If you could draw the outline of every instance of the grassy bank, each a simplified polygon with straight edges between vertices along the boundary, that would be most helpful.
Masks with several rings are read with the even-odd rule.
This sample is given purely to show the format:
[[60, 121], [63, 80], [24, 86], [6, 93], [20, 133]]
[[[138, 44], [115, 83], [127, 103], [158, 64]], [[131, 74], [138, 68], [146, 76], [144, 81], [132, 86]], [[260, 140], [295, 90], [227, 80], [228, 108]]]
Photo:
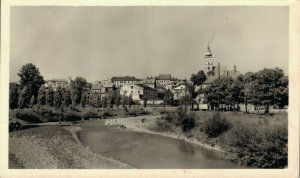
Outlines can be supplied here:
[[213, 119], [215, 113], [209, 112], [188, 112], [188, 114], [181, 116], [175, 111], [172, 113], [168, 113], [156, 120], [156, 124], [150, 130], [163, 133], [172, 132], [182, 135], [186, 138], [198, 141], [224, 151], [226, 154], [224, 158], [234, 161], [241, 165], [265, 168], [283, 168], [287, 166], [287, 127], [288, 121], [286, 112], [282, 112], [269, 116], [254, 114], [246, 114], [235, 112], [227, 112], [221, 113], [221, 117], [215, 118]]
[[117, 168], [131, 168], [131, 166], [125, 164], [112, 159], [101, 156], [92, 152], [87, 148], [82, 147], [74, 138], [70, 132], [60, 126], [42, 126], [40, 127], [32, 128], [14, 132], [10, 132], [9, 147], [9, 168], [19, 168], [42, 169], [47, 169], [56, 168], [60, 169], [75, 168]]

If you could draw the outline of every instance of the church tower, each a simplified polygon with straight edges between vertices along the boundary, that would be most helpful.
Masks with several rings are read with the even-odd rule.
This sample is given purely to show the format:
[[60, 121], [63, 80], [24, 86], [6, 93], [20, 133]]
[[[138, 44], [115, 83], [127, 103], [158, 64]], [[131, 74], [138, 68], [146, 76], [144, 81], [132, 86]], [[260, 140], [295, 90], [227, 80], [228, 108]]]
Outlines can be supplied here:
[[204, 71], [207, 76], [208, 72], [213, 71], [214, 69], [213, 61], [213, 57], [210, 49], [210, 45], [208, 41], [207, 52], [207, 54], [206, 52], [204, 59], [205, 57], [205, 67]]

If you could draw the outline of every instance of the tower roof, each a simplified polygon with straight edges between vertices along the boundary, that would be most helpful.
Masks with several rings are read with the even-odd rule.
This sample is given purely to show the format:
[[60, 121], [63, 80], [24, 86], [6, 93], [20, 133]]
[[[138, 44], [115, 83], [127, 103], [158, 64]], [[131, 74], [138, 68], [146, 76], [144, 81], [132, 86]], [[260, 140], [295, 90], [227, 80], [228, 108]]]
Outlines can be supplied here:
[[213, 56], [212, 55], [210, 47], [210, 43], [208, 41], [207, 52], [205, 55], [207, 57]]

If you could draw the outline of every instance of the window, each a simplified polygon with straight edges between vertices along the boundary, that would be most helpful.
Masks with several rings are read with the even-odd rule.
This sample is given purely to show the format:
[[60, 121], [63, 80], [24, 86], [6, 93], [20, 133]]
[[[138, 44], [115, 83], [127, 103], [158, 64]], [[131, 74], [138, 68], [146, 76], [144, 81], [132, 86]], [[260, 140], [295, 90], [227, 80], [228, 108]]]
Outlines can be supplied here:
[[131, 94], [133, 94], [133, 91], [131, 91]]
[[131, 89], [133, 89], [133, 86], [131, 86]]

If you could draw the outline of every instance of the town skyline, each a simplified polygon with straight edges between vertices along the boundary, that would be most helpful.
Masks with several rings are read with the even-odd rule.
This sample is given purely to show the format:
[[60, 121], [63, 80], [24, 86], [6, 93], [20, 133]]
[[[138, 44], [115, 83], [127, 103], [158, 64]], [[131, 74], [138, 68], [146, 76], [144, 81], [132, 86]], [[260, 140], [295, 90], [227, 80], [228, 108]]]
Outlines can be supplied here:
[[[102, 80], [116, 76], [134, 76], [138, 78], [154, 77], [160, 74], [168, 74], [183, 79], [189, 79], [192, 74], [204, 69], [204, 58], [208, 41], [210, 41], [215, 65], [219, 62], [229, 70], [233, 70], [234, 64], [242, 74], [250, 71], [255, 72], [264, 68], [272, 68], [279, 67], [288, 75], [288, 13], [288, 7], [172, 7], [166, 8], [158, 7], [45, 7], [13, 7], [11, 13], [10, 82], [18, 82], [17, 74], [23, 64], [32, 63], [36, 65], [45, 79], [66, 78], [70, 76], [74, 79], [77, 76], [83, 77], [90, 81]], [[287, 28], [275, 28], [279, 26]], [[264, 13], [267, 8], [268, 14]], [[183, 13], [175, 13], [179, 11]]]

